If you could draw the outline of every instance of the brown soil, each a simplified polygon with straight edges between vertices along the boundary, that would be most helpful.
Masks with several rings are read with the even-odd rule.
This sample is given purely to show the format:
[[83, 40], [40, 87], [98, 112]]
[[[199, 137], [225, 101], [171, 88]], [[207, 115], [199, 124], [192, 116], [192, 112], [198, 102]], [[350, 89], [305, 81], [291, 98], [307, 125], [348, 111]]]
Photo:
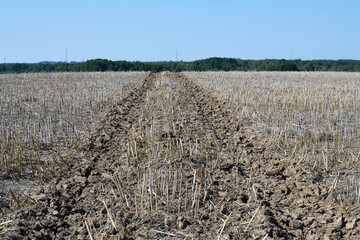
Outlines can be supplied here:
[[74, 153], [73, 159], [58, 167], [58, 175], [43, 190], [32, 197], [35, 203], [14, 212], [2, 211], [0, 230], [0, 239], [232, 239], [360, 239], [359, 209], [355, 206], [348, 205], [325, 186], [323, 174], [294, 163], [277, 148], [258, 136], [247, 121], [238, 118], [224, 102], [220, 102], [210, 91], [194, 84], [192, 80], [182, 74], [163, 73], [151, 75], [105, 115], [89, 139], [89, 143]]

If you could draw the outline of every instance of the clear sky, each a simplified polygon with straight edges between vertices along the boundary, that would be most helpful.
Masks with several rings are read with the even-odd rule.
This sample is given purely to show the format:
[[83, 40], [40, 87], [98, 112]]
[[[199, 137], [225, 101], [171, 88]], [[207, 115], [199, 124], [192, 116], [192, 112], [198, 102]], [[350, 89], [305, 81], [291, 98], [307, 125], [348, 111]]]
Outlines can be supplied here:
[[288, 59], [360, 59], [360, 0], [204, 0], [91, 0], [0, 0], [0, 62], [37, 62], [45, 60], [54, 61], [66, 61], [66, 48], [69, 61], [81, 61], [96, 58], [104, 58], [114, 60], [166, 61], [175, 60], [177, 51], [179, 60], [189, 61], [211, 57], [229, 57], [247, 59], [283, 58]]

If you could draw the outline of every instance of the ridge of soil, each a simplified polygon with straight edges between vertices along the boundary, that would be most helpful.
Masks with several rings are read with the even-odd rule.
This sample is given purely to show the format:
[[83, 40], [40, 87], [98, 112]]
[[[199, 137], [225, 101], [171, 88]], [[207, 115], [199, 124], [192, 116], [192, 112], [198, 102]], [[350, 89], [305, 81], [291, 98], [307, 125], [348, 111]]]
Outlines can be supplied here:
[[322, 173], [307, 169], [294, 163], [274, 146], [269, 145], [267, 141], [254, 134], [254, 129], [245, 121], [240, 119], [225, 103], [218, 100], [210, 91], [199, 86], [183, 74], [161, 73], [150, 75], [124, 99], [107, 112], [89, 139], [89, 143], [74, 154], [74, 158], [45, 189], [34, 198], [37, 203], [2, 217], [7, 223], [0, 226], [0, 238], [5, 239], [199, 239], [356, 239], [360, 236], [360, 227], [357, 207], [346, 205], [323, 184], [324, 178]]

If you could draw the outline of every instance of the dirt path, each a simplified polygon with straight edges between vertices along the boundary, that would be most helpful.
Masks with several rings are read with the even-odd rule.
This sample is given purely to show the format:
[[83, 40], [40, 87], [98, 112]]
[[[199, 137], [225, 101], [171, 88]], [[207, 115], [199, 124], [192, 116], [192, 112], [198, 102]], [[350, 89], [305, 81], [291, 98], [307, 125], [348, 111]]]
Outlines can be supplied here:
[[12, 216], [5, 216], [4, 220], [9, 222], [0, 226], [0, 237], [6, 239], [204, 239], [325, 239], [336, 239], [341, 238], [358, 239], [360, 228], [357, 224], [357, 208], [349, 208], [340, 202], [336, 203], [328, 188], [322, 187], [322, 174], [304, 169], [283, 156], [275, 146], [268, 146], [266, 139], [260, 139], [248, 125], [240, 120], [223, 102], [219, 102], [211, 92], [198, 86], [182, 74], [162, 73], [149, 75], [142, 85], [136, 88], [118, 105], [113, 107], [101, 121], [89, 140], [89, 144], [77, 152], [72, 162], [67, 163], [67, 171], [62, 171], [43, 192], [35, 197], [36, 205], [20, 210]]

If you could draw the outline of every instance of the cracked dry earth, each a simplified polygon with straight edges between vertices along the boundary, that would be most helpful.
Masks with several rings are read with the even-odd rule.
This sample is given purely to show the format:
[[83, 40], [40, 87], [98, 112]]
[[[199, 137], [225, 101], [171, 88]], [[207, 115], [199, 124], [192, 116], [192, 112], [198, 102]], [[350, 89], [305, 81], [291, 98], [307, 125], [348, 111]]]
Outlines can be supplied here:
[[266, 139], [260, 138], [245, 120], [239, 119], [226, 103], [220, 101], [208, 90], [196, 85], [193, 81], [182, 74], [168, 73], [151, 74], [122, 101], [107, 112], [89, 138], [89, 143], [74, 154], [74, 158], [58, 170], [59, 174], [36, 197], [36, 204], [8, 214], [2, 217], [0, 232], [0, 239], [342, 239], [360, 239], [359, 211], [356, 207], [349, 212], [335, 200], [323, 183], [324, 179], [320, 172], [310, 172], [292, 163], [274, 146], [269, 145]]

